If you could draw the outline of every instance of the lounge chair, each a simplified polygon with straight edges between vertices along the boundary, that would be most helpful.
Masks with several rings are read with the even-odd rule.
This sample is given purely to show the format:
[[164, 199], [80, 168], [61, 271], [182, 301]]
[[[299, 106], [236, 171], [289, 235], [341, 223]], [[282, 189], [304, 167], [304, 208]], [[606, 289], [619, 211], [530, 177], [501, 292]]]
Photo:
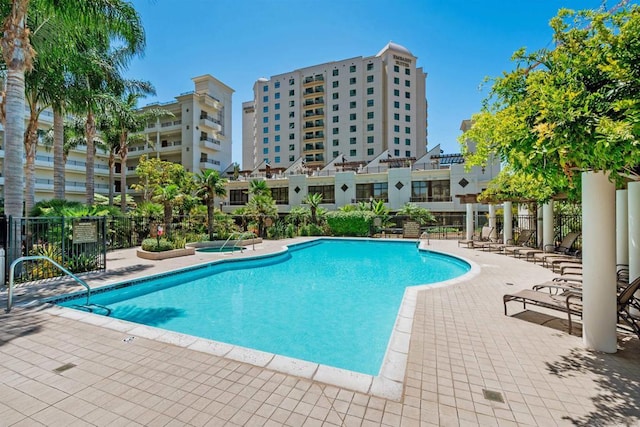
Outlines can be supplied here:
[[501, 251], [503, 254], [512, 253], [517, 249], [525, 247], [533, 235], [535, 230], [525, 229], [519, 232], [515, 240], [510, 239], [505, 243], [497, 243], [493, 244], [492, 249], [493, 250]]
[[498, 236], [491, 235], [489, 240], [483, 241], [478, 241], [473, 243], [473, 249], [480, 249], [484, 251], [490, 251], [495, 250], [493, 246], [500, 244], [500, 242], [503, 238], [501, 233], [499, 233]]
[[574, 256], [576, 257], [580, 255], [579, 251], [572, 251], [572, 247], [580, 235], [582, 233], [576, 232], [570, 232], [564, 237], [559, 245], [545, 245], [542, 252], [533, 254], [534, 263], [539, 260], [546, 264], [553, 259], [563, 259], [569, 256]]
[[[572, 330], [572, 320], [571, 315], [576, 315], [582, 317], [582, 293], [577, 283], [572, 286], [565, 286], [557, 285], [557, 281], [534, 286], [533, 289], [525, 289], [513, 294], [505, 294], [503, 297], [504, 311], [507, 316], [507, 302], [512, 301], [522, 302], [525, 309], [527, 303], [533, 305], [564, 312], [568, 317], [568, 324], [569, 334]], [[640, 310], [640, 303], [634, 296], [635, 292], [640, 288], [640, 277], [624, 287], [617, 293], [617, 311], [618, 321], [622, 320], [626, 324], [640, 337], [640, 317], [633, 313], [631, 309]]]
[[472, 248], [475, 242], [485, 241], [489, 241], [494, 229], [493, 227], [483, 226], [481, 231], [480, 236], [472, 238], [473, 239], [458, 240], [458, 246], [465, 244], [468, 248]]

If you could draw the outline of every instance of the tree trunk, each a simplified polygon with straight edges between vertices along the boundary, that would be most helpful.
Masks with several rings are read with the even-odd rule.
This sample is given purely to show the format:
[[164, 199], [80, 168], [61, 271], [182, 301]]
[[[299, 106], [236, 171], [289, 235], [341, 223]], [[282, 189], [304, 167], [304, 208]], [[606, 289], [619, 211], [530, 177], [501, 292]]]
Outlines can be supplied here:
[[109, 181], [108, 202], [109, 206], [114, 206], [114, 180], [115, 154], [112, 149], [110, 149], [108, 162], [109, 172]]
[[120, 147], [121, 169], [121, 192], [120, 190], [121, 198], [121, 211], [125, 214], [127, 207], [127, 202], [126, 198], [127, 190], [126, 178], [127, 170], [127, 164], [128, 148], [126, 145], [121, 143]]
[[37, 147], [37, 140], [38, 116], [37, 105], [32, 105], [30, 109], [30, 115], [26, 131], [24, 137], [24, 142], [26, 158], [25, 173], [25, 215], [28, 216], [33, 208], [35, 201], [35, 162]]
[[94, 171], [95, 149], [94, 139], [96, 131], [95, 119], [93, 113], [89, 109], [85, 126], [85, 133], [87, 149], [86, 156], [86, 205], [94, 205], [94, 200], [95, 187], [94, 180]]
[[54, 168], [53, 172], [54, 176], [54, 199], [60, 200], [64, 200], [65, 196], [65, 170], [64, 147], [64, 119], [62, 111], [54, 108], [53, 124], [54, 140], [53, 152], [54, 154]]
[[207, 206], [208, 224], [208, 228], [209, 238], [211, 241], [214, 240], [213, 231], [214, 205], [214, 201], [213, 198], [208, 198], [207, 201]]

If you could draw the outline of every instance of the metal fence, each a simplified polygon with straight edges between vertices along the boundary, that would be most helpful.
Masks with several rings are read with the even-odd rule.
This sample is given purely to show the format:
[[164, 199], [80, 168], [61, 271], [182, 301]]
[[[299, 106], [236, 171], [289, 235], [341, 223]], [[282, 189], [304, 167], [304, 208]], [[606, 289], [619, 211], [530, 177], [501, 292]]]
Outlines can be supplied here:
[[[45, 256], [60, 264], [73, 273], [78, 273], [105, 270], [106, 266], [106, 217], [88, 217], [76, 218], [54, 217], [18, 218], [4, 217], [0, 224], [2, 230], [0, 237], [6, 253], [5, 260], [5, 281], [7, 280], [11, 263], [18, 258], [26, 256]], [[14, 278], [16, 282], [22, 282], [40, 280], [55, 277], [61, 274], [58, 269], [46, 260], [28, 260], [16, 265]]]

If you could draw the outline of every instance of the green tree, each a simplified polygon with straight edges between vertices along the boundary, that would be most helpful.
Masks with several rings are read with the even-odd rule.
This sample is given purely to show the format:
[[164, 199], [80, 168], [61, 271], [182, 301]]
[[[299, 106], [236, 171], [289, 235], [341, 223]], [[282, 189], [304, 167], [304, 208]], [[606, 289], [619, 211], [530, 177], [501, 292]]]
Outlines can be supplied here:
[[259, 194], [250, 198], [246, 206], [247, 214], [258, 223], [258, 235], [261, 237], [265, 237], [265, 218], [275, 216], [278, 212], [277, 207], [275, 202], [270, 194]]
[[[481, 112], [473, 116], [473, 126], [460, 137], [460, 142], [474, 141], [477, 149], [473, 153], [464, 147], [468, 166], [485, 165], [491, 153], [496, 153], [522, 179], [527, 177], [550, 187], [554, 193], [567, 193], [572, 197], [578, 196], [580, 180], [574, 176], [582, 170], [610, 171], [612, 179], [621, 184], [630, 173], [636, 175], [640, 157], [640, 67], [637, 62], [640, 55], [640, 5], [624, 5], [612, 12], [561, 10], [550, 24], [554, 32], [555, 47], [528, 53], [522, 48], [513, 55], [516, 69], [493, 80], [492, 88]], [[544, 202], [550, 196], [533, 191], [528, 197]]]
[[218, 171], [207, 169], [198, 174], [195, 175], [196, 186], [196, 195], [201, 198], [207, 207], [208, 231], [210, 240], [214, 240], [213, 225], [215, 204], [214, 203], [215, 197], [226, 197], [226, 189], [225, 185], [227, 181], [226, 179], [221, 177]]
[[396, 215], [401, 216], [407, 216], [410, 220], [415, 221], [423, 225], [430, 223], [435, 221], [435, 217], [432, 212], [425, 208], [420, 207], [413, 203], [406, 203], [397, 213]]
[[271, 195], [271, 192], [268, 186], [266, 180], [254, 180], [250, 181], [249, 185], [248, 194], [252, 196]]
[[[183, 188], [191, 182], [191, 175], [184, 168], [181, 164], [165, 161], [155, 158], [149, 159], [146, 154], [140, 157], [136, 170], [136, 174], [139, 181], [131, 186], [134, 190], [142, 192], [143, 201], [150, 202], [158, 187], [167, 186], [174, 183], [179, 183]], [[186, 194], [190, 194], [190, 189], [188, 188], [181, 192]]]
[[174, 204], [178, 203], [182, 195], [180, 188], [177, 184], [171, 184], [167, 186], [158, 186], [154, 195], [153, 201], [162, 205], [163, 209], [165, 229], [167, 233], [171, 233], [171, 228]]
[[318, 193], [312, 193], [314, 194], [309, 194], [304, 198], [303, 203], [308, 204], [311, 212], [311, 220], [313, 224], [317, 225], [318, 223], [317, 212], [320, 205], [323, 199], [322, 194]]

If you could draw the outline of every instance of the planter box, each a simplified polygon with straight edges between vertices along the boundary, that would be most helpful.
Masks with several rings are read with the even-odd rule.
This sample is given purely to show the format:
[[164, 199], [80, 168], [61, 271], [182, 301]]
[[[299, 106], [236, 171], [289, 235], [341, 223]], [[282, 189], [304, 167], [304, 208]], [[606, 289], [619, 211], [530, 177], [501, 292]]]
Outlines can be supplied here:
[[195, 248], [187, 247], [188, 248], [176, 249], [159, 252], [152, 252], [138, 249], [136, 253], [138, 257], [145, 259], [154, 260], [159, 260], [183, 256], [191, 255], [195, 255]]

